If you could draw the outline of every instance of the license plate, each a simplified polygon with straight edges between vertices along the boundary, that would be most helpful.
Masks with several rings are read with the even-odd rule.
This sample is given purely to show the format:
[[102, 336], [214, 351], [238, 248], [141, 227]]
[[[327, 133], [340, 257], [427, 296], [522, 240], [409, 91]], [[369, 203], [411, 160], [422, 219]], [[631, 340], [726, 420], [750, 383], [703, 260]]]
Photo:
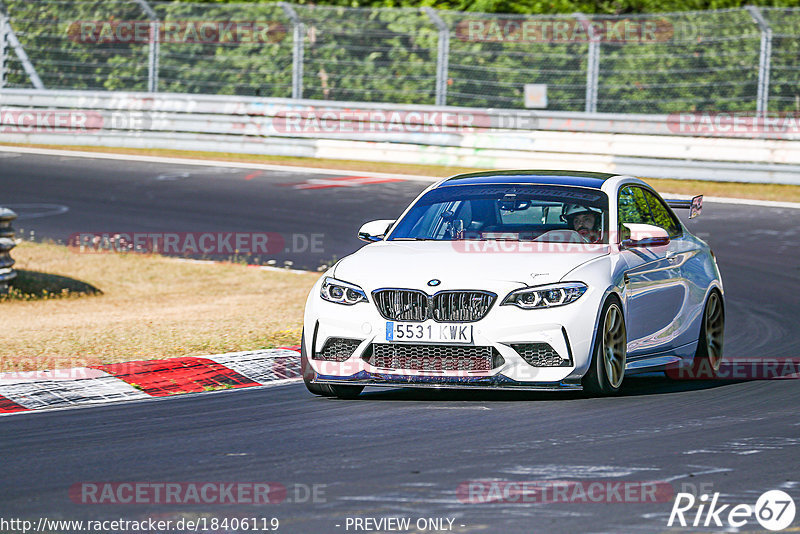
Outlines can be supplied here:
[[431, 324], [407, 323], [388, 321], [386, 323], [385, 337], [387, 341], [397, 342], [410, 341], [418, 342], [419, 341], [443, 343], [471, 343], [473, 339], [473, 325], [455, 324], [443, 324], [437, 323]]

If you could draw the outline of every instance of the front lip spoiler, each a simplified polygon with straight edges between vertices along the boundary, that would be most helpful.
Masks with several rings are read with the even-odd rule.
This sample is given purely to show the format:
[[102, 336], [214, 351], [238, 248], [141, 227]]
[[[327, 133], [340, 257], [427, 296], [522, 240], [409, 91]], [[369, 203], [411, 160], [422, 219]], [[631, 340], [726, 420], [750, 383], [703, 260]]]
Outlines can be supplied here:
[[390, 387], [404, 387], [442, 389], [472, 389], [495, 390], [544, 391], [579, 391], [583, 389], [579, 381], [541, 382], [518, 382], [501, 375], [495, 375], [488, 377], [460, 377], [389, 375], [372, 374], [364, 371], [350, 377], [318, 376], [311, 382], [321, 384]]

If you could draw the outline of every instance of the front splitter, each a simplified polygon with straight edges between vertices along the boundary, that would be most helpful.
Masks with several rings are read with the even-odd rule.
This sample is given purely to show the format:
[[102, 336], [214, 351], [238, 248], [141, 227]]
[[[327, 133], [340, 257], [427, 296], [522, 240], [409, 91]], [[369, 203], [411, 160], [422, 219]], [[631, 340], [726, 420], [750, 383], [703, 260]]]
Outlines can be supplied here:
[[583, 389], [579, 380], [574, 381], [546, 382], [519, 382], [500, 374], [491, 376], [462, 377], [444, 376], [427, 376], [405, 375], [371, 373], [366, 371], [362, 371], [354, 375], [346, 377], [319, 375], [313, 380], [314, 383], [340, 385], [364, 386], [399, 387], [408, 387], [442, 389], [466, 389], [544, 391], [579, 391]]

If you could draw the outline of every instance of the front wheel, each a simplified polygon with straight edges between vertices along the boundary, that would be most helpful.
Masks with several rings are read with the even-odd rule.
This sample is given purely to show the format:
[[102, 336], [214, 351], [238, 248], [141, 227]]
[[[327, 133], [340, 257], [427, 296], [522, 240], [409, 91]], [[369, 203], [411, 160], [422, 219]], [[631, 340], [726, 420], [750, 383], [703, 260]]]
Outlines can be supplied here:
[[309, 392], [319, 396], [328, 397], [337, 397], [345, 399], [349, 399], [357, 397], [365, 387], [363, 386], [334, 385], [330, 384], [319, 384], [312, 382], [316, 377], [316, 373], [313, 369], [308, 361], [308, 356], [306, 350], [306, 346], [303, 333], [301, 340], [301, 370], [304, 383]]
[[624, 377], [626, 361], [627, 337], [624, 318], [620, 303], [612, 297], [604, 304], [601, 315], [592, 355], [592, 360], [588, 371], [581, 381], [585, 391], [594, 396], [614, 395], [619, 392]]

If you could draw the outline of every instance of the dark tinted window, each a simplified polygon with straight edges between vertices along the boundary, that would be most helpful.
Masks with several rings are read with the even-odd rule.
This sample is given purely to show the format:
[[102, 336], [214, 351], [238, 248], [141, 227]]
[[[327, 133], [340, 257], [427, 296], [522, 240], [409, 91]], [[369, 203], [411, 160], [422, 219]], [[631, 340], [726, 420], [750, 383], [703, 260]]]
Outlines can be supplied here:
[[586, 211], [595, 214], [595, 227], [592, 242], [608, 242], [608, 197], [601, 190], [577, 187], [531, 184], [487, 184], [473, 185], [443, 186], [429, 191], [416, 202], [402, 219], [397, 222], [388, 239], [419, 239], [428, 240], [481, 239], [564, 241], [564, 236], [571, 232], [577, 235], [570, 213]]

